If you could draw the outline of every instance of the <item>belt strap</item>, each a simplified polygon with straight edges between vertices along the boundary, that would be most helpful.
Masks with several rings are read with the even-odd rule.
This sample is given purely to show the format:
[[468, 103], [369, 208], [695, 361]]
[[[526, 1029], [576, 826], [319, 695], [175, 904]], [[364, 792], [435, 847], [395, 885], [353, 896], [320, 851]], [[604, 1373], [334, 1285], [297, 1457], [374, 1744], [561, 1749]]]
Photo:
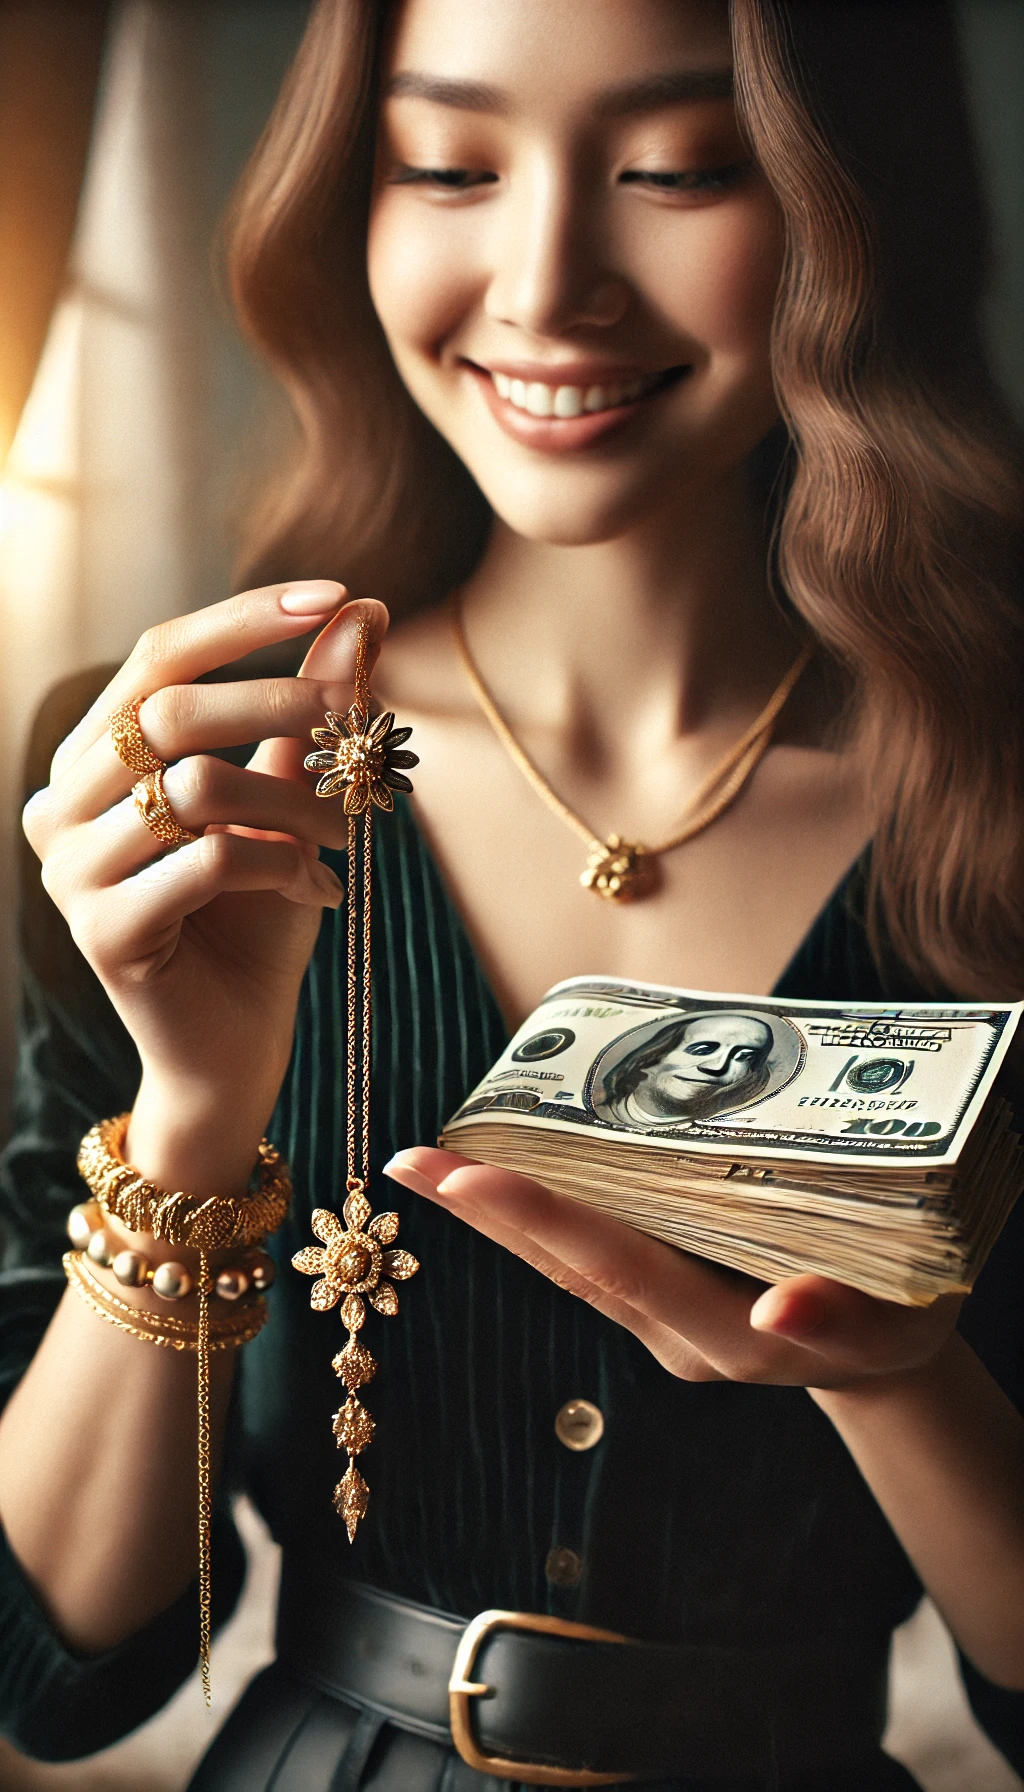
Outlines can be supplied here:
[[[597, 1643], [500, 1627], [486, 1635], [474, 1658], [472, 1679], [488, 1692], [471, 1700], [475, 1742], [482, 1754], [521, 1761], [516, 1777], [531, 1784], [530, 1764], [620, 1778], [741, 1778], [816, 1771], [877, 1747], [885, 1724], [888, 1640], [868, 1639], [858, 1649], [826, 1641], [797, 1649], [752, 1650], [630, 1641]], [[467, 1620], [329, 1573], [299, 1566], [285, 1559], [279, 1608], [278, 1650], [281, 1666], [328, 1693], [425, 1737], [451, 1744], [449, 1685]]]

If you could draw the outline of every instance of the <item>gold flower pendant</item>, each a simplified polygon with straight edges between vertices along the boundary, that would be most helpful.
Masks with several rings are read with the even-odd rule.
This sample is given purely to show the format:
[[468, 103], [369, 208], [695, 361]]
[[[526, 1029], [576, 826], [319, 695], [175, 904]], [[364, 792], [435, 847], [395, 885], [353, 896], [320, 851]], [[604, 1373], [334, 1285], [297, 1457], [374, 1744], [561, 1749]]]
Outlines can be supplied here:
[[371, 803], [388, 813], [394, 809], [393, 791], [412, 793], [413, 785], [403, 771], [420, 763], [416, 754], [401, 750], [413, 731], [410, 727], [396, 728], [394, 713], [384, 713], [370, 721], [368, 711], [356, 701], [344, 717], [328, 710], [325, 719], [328, 726], [314, 728], [311, 736], [319, 749], [304, 760], [305, 768], [321, 773], [315, 794], [328, 798], [344, 790], [344, 810], [347, 815], [362, 814]]
[[359, 1187], [348, 1194], [343, 1210], [344, 1228], [335, 1213], [321, 1208], [313, 1211], [310, 1225], [324, 1247], [308, 1246], [291, 1259], [294, 1269], [316, 1278], [309, 1300], [314, 1311], [327, 1312], [341, 1302], [341, 1318], [349, 1333], [346, 1345], [333, 1359], [332, 1366], [348, 1392], [345, 1402], [332, 1418], [337, 1445], [348, 1453], [348, 1465], [334, 1493], [334, 1505], [345, 1523], [351, 1542], [368, 1506], [369, 1490], [353, 1460], [372, 1442], [376, 1424], [355, 1393], [373, 1378], [378, 1364], [358, 1338], [366, 1317], [364, 1295], [376, 1312], [389, 1317], [398, 1312], [398, 1298], [393, 1281], [410, 1279], [420, 1269], [417, 1259], [406, 1251], [390, 1248], [399, 1231], [399, 1217], [391, 1211], [372, 1216], [371, 1204]]

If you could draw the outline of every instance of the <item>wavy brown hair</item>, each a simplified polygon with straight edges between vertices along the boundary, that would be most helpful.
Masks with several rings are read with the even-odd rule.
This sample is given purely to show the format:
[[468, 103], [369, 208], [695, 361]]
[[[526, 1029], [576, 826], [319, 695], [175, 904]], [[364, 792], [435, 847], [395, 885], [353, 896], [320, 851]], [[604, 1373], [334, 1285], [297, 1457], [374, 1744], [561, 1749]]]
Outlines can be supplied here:
[[[980, 318], [991, 255], [955, 26], [945, 4], [824, 4], [816, 0], [731, 0], [738, 112], [783, 213], [787, 248], [774, 321], [773, 370], [787, 437], [785, 476], [776, 484], [774, 564], [781, 591], [847, 675], [876, 815], [867, 912], [877, 954], [892, 951], [927, 988], [992, 998], [1024, 993], [1024, 678], [1021, 441], [987, 369]], [[254, 579], [331, 572], [384, 597], [398, 612], [435, 601], [473, 566], [485, 539], [489, 512], [467, 471], [416, 408], [399, 380], [368, 296], [365, 250], [378, 62], [388, 0], [319, 0], [274, 114], [245, 177], [232, 214], [229, 263], [233, 295], [244, 327], [287, 390], [299, 428], [294, 454], [253, 523], [247, 570]]]

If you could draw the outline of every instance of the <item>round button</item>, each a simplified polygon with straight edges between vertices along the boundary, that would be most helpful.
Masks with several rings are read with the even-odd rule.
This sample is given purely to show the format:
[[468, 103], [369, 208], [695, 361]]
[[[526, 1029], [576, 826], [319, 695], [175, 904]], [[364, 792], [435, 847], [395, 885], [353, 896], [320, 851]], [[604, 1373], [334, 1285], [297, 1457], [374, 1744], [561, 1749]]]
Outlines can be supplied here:
[[566, 1547], [556, 1546], [549, 1551], [545, 1563], [545, 1575], [551, 1585], [561, 1588], [570, 1588], [576, 1586], [582, 1577], [583, 1565], [581, 1557], [573, 1550]]
[[560, 1442], [568, 1449], [578, 1452], [586, 1451], [594, 1447], [600, 1440], [604, 1431], [604, 1417], [599, 1407], [584, 1399], [571, 1399], [561, 1407], [555, 1417], [555, 1432]]

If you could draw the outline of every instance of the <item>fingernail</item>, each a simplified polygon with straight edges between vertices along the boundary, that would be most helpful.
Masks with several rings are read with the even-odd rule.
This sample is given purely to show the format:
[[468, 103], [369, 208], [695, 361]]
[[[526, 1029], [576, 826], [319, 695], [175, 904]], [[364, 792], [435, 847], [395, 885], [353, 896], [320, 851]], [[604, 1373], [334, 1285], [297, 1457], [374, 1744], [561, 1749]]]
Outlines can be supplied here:
[[335, 582], [323, 580], [284, 586], [279, 599], [281, 609], [289, 615], [313, 617], [330, 614], [337, 610], [346, 595], [346, 589]]
[[437, 1200], [438, 1188], [424, 1175], [410, 1166], [398, 1162], [397, 1158], [393, 1158], [384, 1167], [383, 1173], [396, 1182], [423, 1197]]

